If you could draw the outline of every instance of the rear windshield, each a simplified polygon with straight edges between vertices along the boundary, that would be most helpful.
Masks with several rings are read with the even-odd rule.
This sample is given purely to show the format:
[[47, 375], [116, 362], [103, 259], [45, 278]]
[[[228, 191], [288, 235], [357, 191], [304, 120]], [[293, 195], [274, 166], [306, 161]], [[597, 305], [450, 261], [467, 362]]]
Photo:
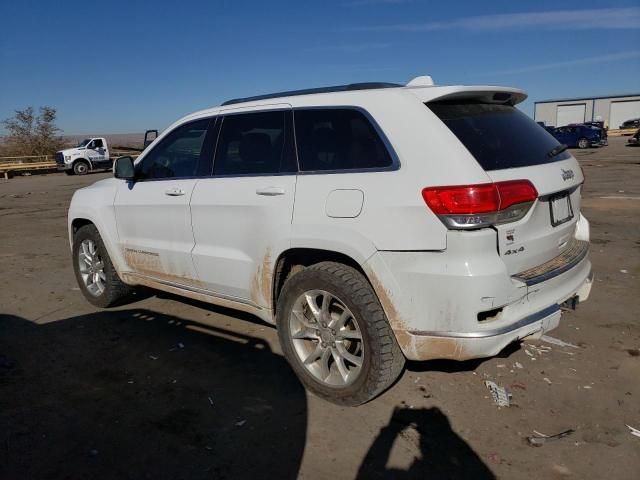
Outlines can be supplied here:
[[548, 153], [559, 145], [558, 141], [548, 132], [525, 114], [512, 106], [482, 103], [472, 103], [468, 102], [436, 102], [426, 104], [459, 139], [485, 170], [495, 170], [522, 167], [553, 162], [569, 158], [570, 154], [566, 151], [552, 157]]

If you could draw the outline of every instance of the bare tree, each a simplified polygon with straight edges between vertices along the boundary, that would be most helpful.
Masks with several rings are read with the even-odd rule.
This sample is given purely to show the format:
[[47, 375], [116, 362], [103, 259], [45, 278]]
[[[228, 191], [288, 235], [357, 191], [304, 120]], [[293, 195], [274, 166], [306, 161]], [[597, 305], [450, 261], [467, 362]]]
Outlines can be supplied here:
[[64, 140], [58, 135], [61, 131], [55, 123], [57, 113], [55, 108], [46, 106], [40, 107], [38, 115], [34, 115], [34, 108], [30, 106], [22, 110], [16, 110], [14, 117], [6, 119], [2, 122], [9, 133], [9, 143], [14, 147], [14, 151], [22, 155], [44, 155], [51, 154], [64, 147]]

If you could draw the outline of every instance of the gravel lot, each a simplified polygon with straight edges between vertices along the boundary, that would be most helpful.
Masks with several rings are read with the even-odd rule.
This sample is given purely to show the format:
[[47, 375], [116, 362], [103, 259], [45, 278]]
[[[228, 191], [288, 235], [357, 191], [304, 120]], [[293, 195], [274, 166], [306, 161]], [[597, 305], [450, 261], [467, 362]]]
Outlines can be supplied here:
[[[583, 212], [591, 222], [593, 264], [596, 278], [590, 300], [564, 315], [560, 327], [550, 334], [578, 347], [561, 347], [536, 341], [511, 346], [498, 357], [482, 361], [411, 363], [396, 385], [377, 399], [359, 408], [341, 408], [322, 401], [305, 392], [282, 358], [274, 329], [248, 315], [158, 293], [141, 294], [138, 301], [107, 312], [90, 307], [77, 289], [71, 267], [66, 229], [66, 210], [73, 191], [109, 174], [70, 177], [60, 174], [25, 177], [0, 182], [0, 356], [0, 479], [114, 478], [304, 478], [308, 479], [433, 478], [640, 478], [640, 438], [632, 435], [626, 424], [640, 429], [640, 150], [624, 146], [626, 139], [610, 138], [610, 147], [575, 152], [586, 173]], [[508, 388], [514, 397], [511, 408], [497, 408], [483, 382], [488, 378]], [[526, 437], [538, 432], [554, 434], [573, 428], [573, 434], [537, 448], [527, 445]]]

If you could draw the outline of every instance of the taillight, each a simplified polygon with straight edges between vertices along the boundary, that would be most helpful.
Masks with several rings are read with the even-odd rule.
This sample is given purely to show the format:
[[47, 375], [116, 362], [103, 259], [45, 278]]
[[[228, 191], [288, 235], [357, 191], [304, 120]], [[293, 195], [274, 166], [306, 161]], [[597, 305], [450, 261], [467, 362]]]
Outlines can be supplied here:
[[483, 184], [439, 187], [427, 187], [422, 190], [423, 199], [429, 207], [449, 228], [462, 229], [478, 228], [491, 225], [515, 221], [524, 217], [539, 194], [529, 180], [515, 180]]

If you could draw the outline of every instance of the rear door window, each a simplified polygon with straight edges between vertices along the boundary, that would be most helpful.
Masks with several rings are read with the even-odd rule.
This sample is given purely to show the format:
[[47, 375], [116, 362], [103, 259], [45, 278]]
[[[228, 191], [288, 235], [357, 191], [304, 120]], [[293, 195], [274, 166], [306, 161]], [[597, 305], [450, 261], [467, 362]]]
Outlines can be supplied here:
[[286, 110], [255, 112], [229, 115], [224, 117], [218, 140], [214, 162], [214, 175], [260, 175], [286, 173], [295, 173], [297, 169], [291, 129], [291, 112]]
[[298, 157], [301, 171], [329, 171], [371, 169], [382, 169], [392, 166], [392, 158], [380, 136], [368, 118], [360, 110], [345, 108], [319, 108], [315, 109], [296, 109], [294, 114], [296, 138], [298, 149]]
[[486, 171], [540, 165], [570, 158], [570, 154], [566, 151], [552, 157], [548, 153], [560, 144], [555, 138], [528, 116], [511, 105], [468, 102], [434, 102], [426, 104], [458, 138]]

